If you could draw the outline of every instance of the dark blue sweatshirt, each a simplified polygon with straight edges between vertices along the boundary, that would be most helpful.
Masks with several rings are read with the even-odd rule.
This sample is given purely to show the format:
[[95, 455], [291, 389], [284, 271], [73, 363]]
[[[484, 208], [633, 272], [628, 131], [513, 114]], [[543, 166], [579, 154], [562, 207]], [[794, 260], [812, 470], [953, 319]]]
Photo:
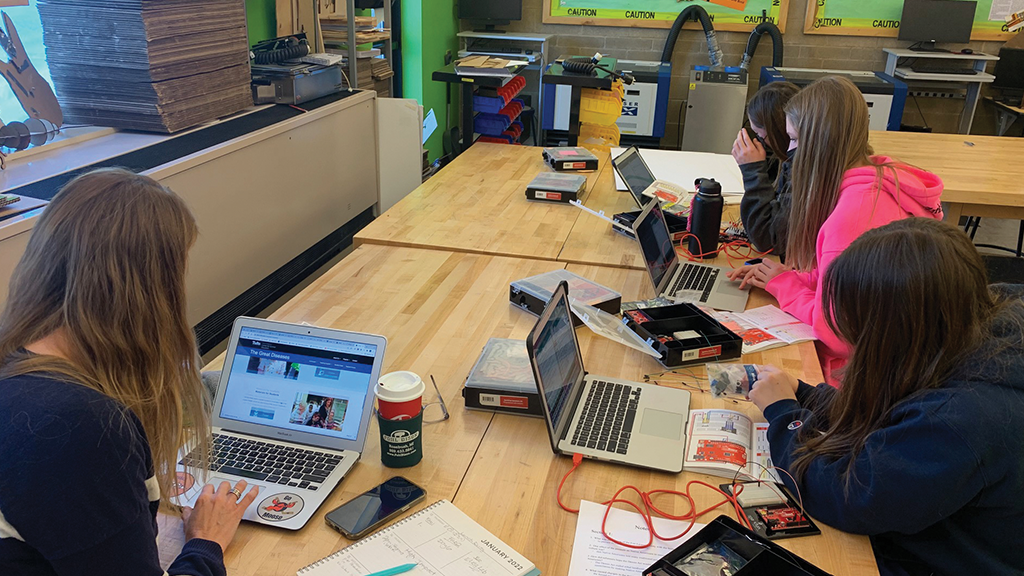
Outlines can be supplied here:
[[[143, 427], [134, 414], [109, 397], [84, 386], [33, 374], [0, 380], [0, 574], [26, 576], [58, 575], [159, 576], [166, 574], [158, 561], [156, 514], [160, 497], [148, 442]], [[226, 574], [220, 545], [195, 538], [186, 543], [181, 554], [168, 569], [169, 575], [220, 576]]]
[[[1024, 523], [1024, 313], [1019, 303], [1006, 309], [996, 320], [994, 334], [942, 387], [913, 395], [896, 406], [888, 425], [872, 433], [853, 462], [854, 478], [847, 498], [842, 477], [852, 456], [831, 460], [823, 458], [814, 459], [799, 487], [809, 515], [844, 532], [871, 535], [883, 574], [982, 574], [987, 575], [1024, 574], [1024, 545], [1019, 534]], [[840, 391], [824, 384], [814, 387], [801, 382], [796, 399], [776, 402], [764, 410], [774, 464], [789, 470], [801, 428], [824, 429], [823, 412]]]

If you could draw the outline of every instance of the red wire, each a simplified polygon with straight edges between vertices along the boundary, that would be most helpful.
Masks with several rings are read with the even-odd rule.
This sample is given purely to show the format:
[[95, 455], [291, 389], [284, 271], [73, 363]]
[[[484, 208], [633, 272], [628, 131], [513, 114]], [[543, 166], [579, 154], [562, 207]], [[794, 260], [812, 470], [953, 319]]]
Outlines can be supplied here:
[[[738, 519], [743, 525], [752, 530], [750, 522], [743, 512], [737, 500], [738, 495], [742, 492], [743, 485], [734, 482], [731, 495], [716, 487], [699, 480], [693, 480], [688, 482], [684, 491], [679, 491], [659, 489], [645, 492], [632, 485], [620, 487], [615, 493], [612, 499], [602, 503], [607, 506], [602, 522], [602, 534], [609, 540], [621, 546], [634, 549], [643, 549], [652, 545], [655, 537], [663, 541], [671, 541], [681, 538], [689, 532], [697, 519], [723, 505], [731, 503]], [[617, 503], [631, 505], [642, 517], [648, 529], [648, 542], [644, 544], [632, 544], [620, 541], [607, 533], [607, 520], [613, 505]], [[658, 508], [653, 501], [653, 497], [659, 493], [683, 497], [690, 505], [689, 512], [678, 515], [672, 514]], [[725, 500], [698, 512], [690, 492], [692, 485], [700, 485], [715, 491], [724, 496]], [[655, 514], [668, 519], [680, 521], [688, 521], [687, 527], [676, 536], [663, 536], [657, 533], [653, 520]], [[561, 501], [561, 492], [567, 479], [579, 466], [583, 458], [581, 454], [573, 454], [573, 465], [560, 481], [556, 495], [556, 500], [562, 509], [571, 513], [579, 513], [578, 509], [569, 508]], [[631, 500], [620, 498], [621, 493], [630, 489], [637, 493], [644, 508]]]

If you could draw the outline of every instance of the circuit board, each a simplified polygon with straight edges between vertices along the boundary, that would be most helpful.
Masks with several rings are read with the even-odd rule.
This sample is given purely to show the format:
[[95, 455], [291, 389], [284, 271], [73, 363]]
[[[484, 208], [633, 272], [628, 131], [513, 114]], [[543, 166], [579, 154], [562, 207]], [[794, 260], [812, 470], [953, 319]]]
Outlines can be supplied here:
[[[785, 503], [746, 506], [741, 508], [756, 533], [770, 540], [820, 534], [821, 532], [810, 518], [801, 511], [798, 505], [782, 485], [775, 485], [785, 500]], [[723, 484], [719, 487], [728, 494], [732, 494], [732, 484]]]

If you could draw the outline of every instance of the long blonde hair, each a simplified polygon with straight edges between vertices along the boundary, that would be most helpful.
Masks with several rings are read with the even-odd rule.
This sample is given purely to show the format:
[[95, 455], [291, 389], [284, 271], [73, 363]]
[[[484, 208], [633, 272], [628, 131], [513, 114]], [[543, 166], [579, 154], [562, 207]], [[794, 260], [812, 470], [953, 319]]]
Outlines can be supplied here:
[[[786, 251], [787, 261], [803, 271], [816, 268], [816, 242], [819, 230], [836, 206], [844, 173], [851, 168], [869, 164], [873, 150], [869, 143], [869, 117], [867, 105], [861, 93], [851, 81], [844, 77], [828, 76], [814, 82], [796, 94], [789, 102], [786, 108], [787, 119], [797, 130], [797, 148], [792, 167], [792, 198], [789, 231]], [[879, 166], [879, 179], [883, 169]]]
[[[194, 217], [182, 199], [150, 178], [119, 169], [103, 169], [74, 178], [52, 199], [35, 226], [25, 251], [12, 276], [9, 296], [0, 318], [0, 378], [41, 372], [91, 388], [116, 400], [140, 419], [146, 432], [162, 497], [166, 500], [173, 488], [178, 448], [187, 442], [209, 445], [209, 400], [200, 380], [200, 362], [193, 332], [186, 318], [185, 277], [188, 251], [198, 235]], [[24, 347], [59, 331], [62, 336], [60, 349], [67, 359], [26, 353]]]

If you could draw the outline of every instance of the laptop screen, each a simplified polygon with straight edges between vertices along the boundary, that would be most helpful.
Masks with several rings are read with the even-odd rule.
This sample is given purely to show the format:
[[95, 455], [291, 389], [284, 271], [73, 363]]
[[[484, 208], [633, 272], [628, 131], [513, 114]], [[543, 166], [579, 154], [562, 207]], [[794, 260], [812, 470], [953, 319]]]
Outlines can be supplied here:
[[636, 148], [631, 148], [616, 158], [614, 164], [620, 176], [639, 206], [643, 207], [645, 203], [642, 193], [656, 180]]
[[660, 286], [666, 275], [671, 271], [678, 260], [678, 256], [674, 248], [664, 214], [659, 205], [654, 205], [644, 219], [635, 223], [635, 232], [648, 270], [656, 289]]
[[220, 416], [225, 419], [352, 440], [357, 438], [373, 365], [377, 350], [376, 345], [242, 326], [224, 395]]
[[551, 303], [551, 313], [546, 315], [547, 319], [542, 326], [538, 326], [533, 343], [533, 355], [535, 359], [541, 387], [551, 416], [551, 423], [555, 430], [559, 429], [560, 419], [564, 416], [571, 417], [571, 414], [565, 414], [566, 407], [570, 404], [570, 397], [573, 386], [582, 374], [583, 368], [580, 360], [567, 298], [563, 296]]

